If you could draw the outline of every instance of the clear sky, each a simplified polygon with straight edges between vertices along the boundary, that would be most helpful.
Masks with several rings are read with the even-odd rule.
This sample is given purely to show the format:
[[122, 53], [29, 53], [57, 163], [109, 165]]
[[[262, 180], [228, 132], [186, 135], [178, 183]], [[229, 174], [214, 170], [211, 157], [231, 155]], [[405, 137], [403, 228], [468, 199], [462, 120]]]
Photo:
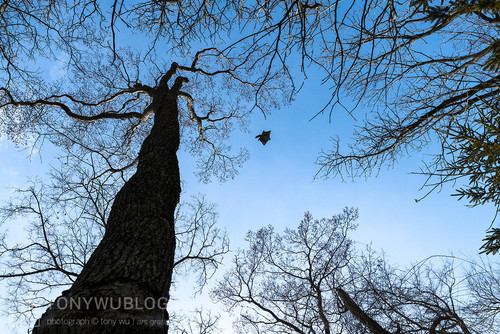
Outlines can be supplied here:
[[[251, 157], [235, 179], [222, 184], [215, 181], [207, 185], [201, 184], [190, 178], [192, 166], [188, 158], [181, 154], [182, 177], [188, 181], [183, 190], [188, 194], [199, 192], [206, 194], [207, 200], [217, 203], [220, 216], [219, 222], [229, 233], [231, 240], [231, 248], [246, 247], [244, 236], [247, 231], [271, 224], [279, 231], [287, 227], [295, 228], [303, 217], [304, 211], [310, 211], [315, 218], [328, 217], [340, 213], [343, 207], [349, 206], [359, 207], [358, 229], [351, 235], [360, 248], [371, 243], [374, 249], [384, 249], [389, 262], [404, 266], [412, 264], [432, 255], [444, 255], [471, 256], [477, 254], [485, 234], [495, 214], [494, 206], [466, 207], [467, 203], [450, 196], [454, 189], [449, 185], [444, 187], [441, 192], [436, 191], [417, 203], [414, 199], [423, 197], [426, 190], [419, 191], [425, 180], [425, 176], [409, 174], [418, 170], [429, 151], [413, 152], [410, 157], [402, 159], [394, 168], [381, 170], [377, 177], [343, 182], [338, 178], [325, 180], [313, 178], [319, 167], [314, 163], [319, 151], [328, 148], [330, 137], [338, 135], [344, 140], [349, 141], [353, 120], [342, 110], [335, 110], [332, 123], [328, 123], [328, 114], [309, 121], [328, 96], [328, 88], [311, 83], [290, 107], [276, 112], [265, 120], [260, 114], [254, 115], [250, 133], [239, 135], [237, 140], [249, 149]], [[271, 141], [264, 146], [253, 137], [263, 130], [271, 130]], [[181, 303], [189, 308], [189, 303]]]
[[[248, 230], [271, 224], [279, 231], [286, 227], [296, 227], [305, 211], [309, 211], [317, 218], [331, 216], [340, 212], [343, 207], [352, 206], [359, 208], [359, 227], [352, 237], [359, 244], [372, 243], [375, 249], [383, 249], [391, 262], [406, 265], [436, 254], [472, 255], [478, 252], [485, 231], [489, 226], [496, 210], [492, 207], [469, 208], [449, 195], [453, 190], [448, 185], [441, 193], [435, 192], [416, 204], [414, 199], [425, 195], [419, 189], [426, 178], [408, 173], [417, 171], [426, 152], [416, 152], [391, 169], [381, 171], [378, 177], [343, 182], [339, 179], [313, 180], [318, 167], [314, 162], [320, 150], [328, 148], [330, 137], [338, 135], [347, 141], [352, 129], [352, 119], [342, 110], [334, 110], [333, 121], [329, 124], [327, 115], [321, 115], [311, 121], [309, 120], [321, 107], [328, 95], [328, 88], [310, 82], [290, 106], [275, 112], [266, 119], [258, 112], [254, 113], [249, 133], [234, 133], [233, 147], [246, 146], [252, 155], [237, 177], [222, 184], [215, 180], [208, 184], [200, 184], [194, 174], [193, 159], [180, 151], [181, 175], [184, 181], [183, 197], [199, 193], [205, 194], [208, 201], [217, 203], [220, 216], [219, 225], [228, 230], [233, 250], [244, 245], [243, 239]], [[9, 196], [8, 186], [22, 187], [27, 178], [46, 172], [55, 153], [51, 151], [43, 153], [41, 162], [36, 154], [29, 160], [27, 151], [19, 152], [4, 138], [0, 143], [0, 183], [3, 201]], [[263, 130], [271, 130], [271, 140], [265, 147], [253, 137]], [[13, 237], [22, 238], [22, 231], [14, 230]], [[26, 332], [20, 326], [16, 332]]]
[[[272, 223], [277, 229], [298, 224], [305, 211], [309, 211], [317, 218], [338, 214], [344, 206], [358, 207], [360, 212], [359, 227], [355, 235], [355, 240], [362, 243], [373, 242], [374, 248], [383, 248], [391, 258], [403, 264], [434, 254], [451, 253], [476, 253], [495, 213], [493, 206], [470, 208], [465, 206], [466, 202], [450, 196], [453, 191], [451, 185], [445, 186], [441, 192], [435, 192], [417, 203], [415, 199], [423, 196], [426, 190], [418, 191], [425, 180], [425, 176], [409, 174], [418, 170], [429, 151], [414, 152], [393, 168], [381, 170], [378, 176], [343, 182], [340, 178], [324, 180], [313, 178], [319, 167], [314, 163], [319, 151], [328, 148], [330, 137], [339, 135], [342, 141], [349, 141], [353, 121], [344, 111], [335, 109], [332, 123], [328, 123], [328, 115], [321, 115], [309, 122], [310, 117], [320, 109], [328, 93], [328, 88], [312, 83], [299, 95], [290, 107], [277, 111], [265, 120], [259, 113], [255, 114], [250, 133], [238, 136], [236, 145], [240, 143], [250, 150], [251, 157], [235, 179], [222, 184], [215, 181], [207, 185], [200, 184], [190, 178], [190, 160], [181, 154], [182, 177], [187, 180], [184, 190], [188, 193], [204, 192], [209, 200], [218, 203], [221, 225], [227, 228], [233, 240], [241, 240], [247, 230]], [[263, 130], [271, 130], [271, 140], [265, 147], [253, 137]]]
[[[447, 185], [440, 193], [434, 192], [418, 203], [413, 199], [422, 197], [426, 191], [419, 191], [426, 177], [409, 174], [418, 171], [422, 161], [429, 152], [413, 152], [393, 168], [381, 170], [377, 177], [344, 182], [338, 178], [325, 180], [321, 179], [313, 180], [319, 167], [313, 163], [322, 149], [328, 149], [330, 137], [338, 136], [344, 141], [349, 141], [354, 121], [341, 107], [334, 110], [331, 123], [327, 113], [310, 120], [322, 107], [329, 98], [329, 88], [310, 79], [291, 105], [275, 112], [266, 119], [256, 110], [253, 115], [249, 133], [234, 133], [232, 147], [246, 146], [250, 152], [250, 159], [235, 178], [222, 184], [215, 180], [208, 184], [200, 184], [194, 174], [193, 159], [182, 152], [179, 153], [181, 176], [185, 182], [183, 196], [187, 197], [198, 193], [205, 194], [208, 201], [218, 204], [219, 226], [227, 229], [233, 250], [245, 245], [243, 241], [247, 231], [271, 224], [279, 231], [286, 227], [296, 227], [306, 211], [310, 211], [315, 218], [329, 217], [340, 212], [346, 206], [359, 208], [358, 230], [352, 235], [353, 240], [363, 245], [371, 243], [375, 249], [384, 249], [389, 260], [401, 265], [408, 265], [429, 256], [439, 254], [472, 255], [477, 253], [495, 212], [492, 206], [469, 208], [450, 195], [454, 190]], [[27, 151], [18, 151], [5, 139], [0, 140], [0, 178], [1, 200], [5, 200], [11, 195], [7, 187], [14, 186], [22, 188], [27, 178], [46, 173], [56, 153], [50, 150], [42, 154], [42, 161], [36, 154], [29, 160]], [[265, 147], [253, 137], [265, 130], [271, 130], [271, 140]], [[12, 333], [26, 333], [26, 327], [16, 326]], [[9, 320], [4, 317], [0, 319], [0, 328], [6, 328]], [[14, 228], [11, 237], [22, 238], [22, 232]], [[359, 109], [355, 115], [358, 119], [362, 119], [363, 110]], [[0, 280], [0, 296], [6, 293]], [[349, 105], [353, 101], [342, 101]]]
[[[244, 245], [243, 239], [247, 231], [269, 224], [274, 225], [278, 231], [286, 227], [296, 227], [305, 211], [309, 211], [317, 218], [331, 216], [340, 212], [343, 207], [352, 206], [359, 208], [359, 227], [352, 237], [359, 244], [372, 243], [375, 249], [384, 249], [391, 262], [407, 265], [434, 254], [472, 255], [478, 252], [485, 230], [489, 227], [495, 211], [493, 207], [468, 208], [450, 195], [452, 188], [448, 186], [441, 193], [435, 192], [416, 204], [414, 199], [425, 195], [419, 189], [426, 178], [408, 173], [417, 171], [426, 152], [416, 152], [392, 169], [381, 171], [378, 177], [343, 182], [339, 179], [313, 180], [318, 167], [314, 162], [320, 150], [328, 148], [330, 137], [338, 135], [347, 141], [352, 129], [352, 119], [342, 110], [334, 110], [333, 121], [329, 124], [327, 115], [321, 115], [311, 121], [309, 120], [321, 107], [328, 95], [328, 88], [310, 82], [290, 106], [275, 112], [266, 119], [258, 112], [254, 113], [249, 133], [234, 133], [233, 147], [246, 146], [252, 155], [237, 177], [222, 184], [215, 180], [208, 184], [200, 184], [194, 175], [193, 159], [184, 153], [180, 152], [181, 176], [185, 182], [183, 196], [201, 193], [206, 195], [207, 200], [217, 203], [220, 216], [219, 225], [228, 230], [233, 250]], [[19, 152], [4, 138], [0, 143], [0, 183], [3, 201], [9, 196], [8, 186], [22, 187], [26, 179], [46, 172], [56, 152], [50, 151], [43, 153], [41, 162], [36, 154], [29, 160], [27, 151]], [[263, 130], [271, 130], [271, 140], [265, 147], [253, 137]], [[23, 233], [14, 229], [12, 237], [21, 238]], [[17, 327], [13, 333], [25, 332], [24, 327]], [[5, 328], [3, 323], [7, 318], [1, 318], [0, 327]]]

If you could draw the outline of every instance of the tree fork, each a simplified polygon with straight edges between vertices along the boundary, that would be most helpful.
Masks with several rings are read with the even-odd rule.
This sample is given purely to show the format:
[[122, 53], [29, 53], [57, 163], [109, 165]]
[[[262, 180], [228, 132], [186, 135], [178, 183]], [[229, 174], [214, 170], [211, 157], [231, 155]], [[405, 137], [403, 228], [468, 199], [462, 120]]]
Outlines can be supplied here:
[[144, 140], [139, 155], [136, 173], [129, 179], [117, 194], [110, 213], [104, 237], [86, 264], [71, 288], [62, 293], [35, 324], [33, 334], [106, 333], [168, 333], [166, 304], [168, 300], [174, 260], [175, 243], [174, 214], [180, 195], [180, 181], [178, 161], [176, 155], [180, 140], [177, 99], [181, 86], [188, 80], [183, 77], [177, 77], [170, 90], [166, 83], [175, 72], [178, 65], [174, 63], [151, 94], [152, 102], [147, 108], [155, 113], [154, 124], [148, 137]]

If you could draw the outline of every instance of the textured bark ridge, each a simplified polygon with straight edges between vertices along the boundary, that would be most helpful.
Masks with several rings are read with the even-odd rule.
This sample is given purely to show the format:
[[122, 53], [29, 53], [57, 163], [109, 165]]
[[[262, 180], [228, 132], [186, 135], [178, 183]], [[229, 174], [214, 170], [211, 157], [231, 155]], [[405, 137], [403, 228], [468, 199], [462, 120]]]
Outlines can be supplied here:
[[167, 85], [170, 75], [155, 88], [150, 107], [155, 114], [154, 125], [149, 136], [145, 139], [139, 154], [139, 160], [136, 172], [117, 194], [109, 217], [105, 235], [72, 287], [63, 293], [35, 324], [33, 334], [74, 333], [168, 333], [166, 322], [168, 315], [166, 310], [172, 273], [175, 247], [174, 212], [180, 196], [180, 182], [178, 162], [176, 152], [179, 146], [179, 131], [177, 98], [178, 90], [186, 78], [178, 77], [170, 90]]

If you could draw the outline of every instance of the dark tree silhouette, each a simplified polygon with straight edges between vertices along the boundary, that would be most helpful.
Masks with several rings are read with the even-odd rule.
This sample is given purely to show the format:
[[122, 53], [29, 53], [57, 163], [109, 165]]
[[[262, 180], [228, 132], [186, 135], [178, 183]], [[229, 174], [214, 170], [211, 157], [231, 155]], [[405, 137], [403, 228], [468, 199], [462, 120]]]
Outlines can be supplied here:
[[213, 291], [215, 299], [221, 301], [231, 309], [242, 308], [239, 328], [245, 333], [335, 333], [348, 324], [340, 317], [337, 307], [337, 288], [344, 285], [349, 278], [345, 274], [346, 267], [352, 256], [352, 242], [348, 236], [348, 232], [356, 227], [354, 222], [357, 217], [357, 209], [345, 209], [342, 213], [327, 219], [314, 219], [310, 213], [306, 213], [304, 218], [296, 229], [286, 229], [282, 235], [269, 226], [247, 234], [248, 248], [239, 251], [234, 260], [233, 267], [226, 274]]
[[212, 291], [213, 296], [230, 310], [239, 315], [235, 322], [238, 333], [318, 333], [389, 334], [393, 333], [446, 334], [497, 333], [500, 327], [498, 301], [498, 265], [477, 259], [469, 260], [446, 256], [430, 257], [408, 268], [397, 267], [390, 264], [386, 258], [368, 247], [364, 250], [357, 250], [349, 235], [356, 226], [357, 210], [345, 209], [342, 213], [327, 219], [314, 219], [309, 212], [296, 228], [288, 228], [280, 234], [268, 226], [247, 234], [248, 246], [239, 250], [233, 261], [233, 265]]
[[[382, 161], [391, 161], [406, 149], [420, 147], [422, 135], [438, 129], [450, 119], [466, 121], [475, 115], [470, 107], [497, 95], [497, 39], [498, 7], [495, 2], [451, 1], [449, 5], [434, 6], [430, 1], [395, 2], [378, 0], [345, 3], [338, 1], [317, 2], [308, 0], [208, 1], [203, 0], [169, 1], [68, 1], [4, 1], [0, 6], [0, 130], [16, 143], [41, 147], [48, 142], [61, 150], [61, 175], [72, 182], [71, 171], [82, 167], [88, 177], [85, 187], [93, 194], [94, 185], [105, 186], [117, 181], [122, 190], [109, 195], [114, 198], [107, 215], [97, 216], [97, 222], [106, 226], [103, 239], [70, 288], [58, 300], [92, 297], [117, 301], [134, 295], [141, 306], [148, 296], [156, 300], [167, 300], [174, 262], [174, 212], [180, 196], [180, 178], [176, 153], [180, 145], [198, 158], [198, 174], [202, 180], [232, 178], [247, 155], [246, 151], [231, 151], [229, 136], [234, 127], [243, 126], [253, 110], [265, 115], [289, 102], [300, 89], [295, 83], [306, 79], [309, 71], [321, 74], [332, 87], [332, 97], [325, 109], [340, 103], [344, 93], [356, 98], [369, 97], [371, 101], [396, 102], [397, 109], [386, 108], [389, 118], [382, 114], [361, 133], [359, 148], [361, 152], [343, 156], [334, 152], [319, 159], [327, 172], [340, 171], [344, 167], [358, 171], [367, 171]], [[143, 331], [166, 332], [164, 307], [148, 311], [142, 309], [70, 310], [58, 307], [47, 309], [37, 333], [60, 333], [68, 328], [48, 326], [47, 320], [57, 317], [65, 319], [99, 316], [104, 319], [153, 320], [159, 323]], [[449, 49], [450, 54], [435, 55], [421, 50], [421, 43], [436, 37], [443, 37], [455, 46]], [[125, 324], [122, 329], [103, 325], [78, 328], [81, 333], [108, 333], [130, 330]], [[396, 87], [400, 95], [385, 94]]]
[[[7, 281], [9, 295], [4, 299], [6, 304], [12, 305], [12, 315], [21, 320], [33, 322], [38, 310], [48, 308], [53, 302], [50, 297], [62, 288], [69, 289], [95, 249], [105, 230], [105, 224], [98, 224], [100, 216], [102, 223], [106, 222], [107, 213], [101, 211], [106, 208], [101, 203], [106, 201], [106, 192], [103, 188], [93, 193], [78, 192], [70, 185], [64, 184], [68, 190], [73, 189], [69, 195], [73, 200], [64, 199], [60, 195], [60, 184], [53, 189], [46, 185], [35, 183], [28, 190], [19, 190], [17, 197], [2, 209], [2, 223], [8, 227], [19, 218], [29, 221], [28, 229], [28, 242], [12, 245], [2, 238], [2, 268], [1, 277]], [[222, 262], [223, 255], [227, 253], [229, 241], [225, 233], [216, 226], [217, 216], [215, 206], [207, 202], [204, 196], [195, 196], [188, 202], [180, 203], [176, 209], [175, 220], [176, 249], [174, 262], [173, 283], [177, 290], [191, 290], [196, 293], [200, 292]], [[196, 276], [196, 286], [192, 287], [184, 283], [184, 276]], [[183, 316], [178, 326], [187, 325]], [[82, 206], [74, 208], [78, 202]], [[81, 186], [88, 185], [82, 182]]]
[[[35, 333], [61, 333], [69, 330], [81, 333], [109, 333], [138, 331], [154, 333], [166, 332], [166, 308], [175, 260], [174, 212], [180, 197], [179, 167], [176, 154], [180, 144], [198, 158], [200, 179], [208, 180], [212, 175], [223, 180], [234, 176], [238, 167], [248, 157], [245, 151], [231, 152], [227, 137], [234, 126], [243, 125], [251, 109], [267, 114], [293, 97], [294, 85], [290, 65], [299, 60], [304, 71], [315, 36], [320, 36], [323, 28], [318, 26], [321, 17], [332, 18], [333, 5], [320, 10], [320, 4], [297, 1], [272, 1], [244, 3], [237, 1], [148, 1], [73, 1], [41, 2], [9, 1], [2, 3], [0, 10], [1, 30], [1, 131], [19, 145], [55, 145], [61, 152], [61, 166], [54, 176], [63, 181], [58, 198], [76, 203], [76, 208], [89, 204], [70, 199], [71, 184], [77, 184], [78, 195], [85, 194], [95, 209], [89, 219], [104, 227], [103, 238], [89, 258], [94, 240], [74, 259], [83, 269], [71, 271], [50, 244], [57, 232], [45, 218], [42, 202], [35, 212], [40, 218], [43, 238], [42, 243], [28, 246], [38, 248], [48, 257], [25, 272], [22, 266], [4, 275], [24, 277], [54, 271], [73, 278], [74, 282], [46, 311], [34, 329]], [[69, 325], [74, 319], [102, 319], [98, 324], [84, 324], [77, 328]], [[95, 189], [108, 189], [105, 199], [113, 199], [112, 204], [94, 200], [100, 197]], [[87, 307], [68, 307], [68, 302], [91, 300]], [[79, 182], [74, 170], [81, 170], [85, 177]], [[127, 308], [124, 301], [134, 299], [134, 308]], [[154, 309], [143, 307], [151, 300], [155, 301]], [[116, 320], [123, 322], [115, 327], [105, 324]], [[108, 186], [115, 183], [122, 188], [117, 192]], [[32, 191], [32, 204], [37, 202], [37, 193]], [[18, 254], [24, 250], [15, 248], [6, 249]], [[299, 59], [291, 56], [302, 49]], [[110, 305], [103, 307], [97, 303], [107, 301]]]

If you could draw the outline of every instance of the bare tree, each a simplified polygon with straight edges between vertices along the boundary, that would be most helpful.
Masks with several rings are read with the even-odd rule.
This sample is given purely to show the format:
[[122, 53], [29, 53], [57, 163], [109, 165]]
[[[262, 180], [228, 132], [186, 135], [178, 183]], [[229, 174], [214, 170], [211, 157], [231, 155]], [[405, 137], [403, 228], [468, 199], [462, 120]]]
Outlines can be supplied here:
[[[334, 51], [337, 66], [334, 75], [336, 83], [331, 103], [340, 103], [346, 92], [368, 110], [366, 121], [355, 130], [353, 142], [348, 148], [342, 147], [338, 138], [334, 140], [333, 148], [322, 153], [316, 162], [321, 166], [318, 176], [338, 175], [350, 177], [367, 176], [385, 166], [392, 166], [401, 157], [433, 144], [437, 147], [433, 158], [425, 162], [422, 171], [430, 177], [426, 184], [433, 190], [444, 183], [460, 181], [473, 187], [475, 183], [472, 179], [485, 177], [465, 168], [450, 168], [450, 161], [454, 161], [455, 148], [458, 144], [454, 135], [460, 128], [481, 120], [481, 113], [494, 119], [499, 92], [499, 79], [500, 59], [498, 50], [500, 7], [496, 1], [423, 1], [366, 1], [360, 4], [363, 10], [340, 30], [346, 36]], [[471, 159], [476, 159], [481, 169], [491, 173], [490, 165], [472, 151], [464, 152]], [[482, 137], [486, 141], [495, 139]]]
[[[106, 321], [123, 320], [123, 324], [111, 328], [102, 323], [79, 328], [80, 333], [119, 332], [134, 324], [134, 329], [153, 333], [166, 331], [167, 314], [163, 305], [152, 310], [143, 309], [147, 298], [168, 300], [175, 259], [174, 213], [180, 194], [179, 168], [176, 153], [180, 144], [199, 158], [199, 176], [206, 180], [212, 175], [224, 179], [232, 177], [241, 163], [247, 158], [245, 151], [231, 152], [227, 137], [236, 124], [244, 125], [249, 112], [255, 108], [266, 114], [291, 98], [294, 87], [288, 59], [293, 50], [302, 50], [302, 62], [311, 50], [313, 36], [321, 33], [317, 18], [332, 13], [332, 5], [319, 12], [320, 5], [293, 1], [272, 1], [245, 3], [238, 1], [194, 1], [113, 1], [109, 2], [85, 1], [38, 2], [34, 3], [7, 1], [1, 4], [2, 36], [2, 80], [0, 107], [1, 129], [15, 142], [41, 144], [48, 140], [62, 150], [65, 163], [92, 176], [88, 190], [92, 192], [95, 185], [107, 185], [121, 179], [122, 187], [116, 193], [111, 207], [99, 208], [96, 219], [106, 227], [102, 239], [69, 289], [65, 291], [45, 313], [37, 324], [36, 333], [58, 333], [66, 330], [66, 324], [50, 326], [51, 319], [72, 320], [98, 318]], [[139, 305], [131, 310], [99, 309], [96, 304], [86, 309], [70, 309], [60, 306], [64, 301], [91, 297], [119, 302], [125, 298], [134, 298]], [[60, 73], [50, 73], [45, 65], [55, 61], [60, 65]], [[154, 326], [137, 326], [141, 320], [157, 320]], [[63, 263], [55, 258], [50, 262], [58, 271]], [[132, 42], [129, 37], [135, 34], [138, 38]], [[46, 217], [42, 211], [35, 211], [39, 216]], [[186, 102], [180, 108], [179, 98]], [[43, 227], [49, 227], [42, 218]]]
[[207, 283], [222, 263], [223, 256], [229, 251], [229, 240], [225, 232], [216, 226], [218, 216], [215, 205], [207, 202], [204, 196], [198, 195], [189, 202], [180, 204], [177, 209], [176, 220], [176, 228], [177, 246], [174, 265], [174, 275], [179, 278], [173, 280], [174, 284], [178, 281], [185, 275], [196, 276], [196, 281], [197, 285], [194, 290], [196, 292], [201, 292]]
[[[342, 156], [335, 151], [319, 159], [326, 172], [341, 171], [343, 167], [364, 172], [384, 161], [393, 161], [407, 148], [417, 148], [426, 143], [427, 137], [421, 137], [451, 119], [465, 121], [474, 115], [469, 107], [497, 95], [497, 38], [498, 8], [495, 2], [483, 1], [476, 5], [459, 1], [439, 6], [423, 1], [397, 3], [377, 0], [355, 2], [294, 0], [222, 1], [189, 0], [185, 1], [63, 1], [4, 1], [0, 6], [0, 79], [0, 130], [18, 144], [33, 143], [40, 146], [48, 140], [62, 150], [62, 162], [93, 176], [91, 184], [109, 184], [120, 179], [123, 185], [114, 197], [113, 206], [98, 209], [96, 219], [106, 227], [102, 240], [69, 290], [55, 301], [92, 297], [114, 300], [137, 297], [141, 306], [148, 297], [167, 300], [175, 258], [174, 213], [180, 194], [179, 168], [176, 153], [180, 146], [200, 159], [198, 173], [202, 181], [214, 176], [223, 180], [233, 177], [247, 156], [246, 150], [231, 150], [229, 136], [233, 128], [244, 127], [252, 111], [259, 110], [265, 115], [292, 99], [311, 70], [319, 71], [334, 89], [329, 107], [340, 103], [343, 92], [358, 98], [367, 97], [389, 107], [361, 132], [357, 153]], [[146, 329], [152, 333], [165, 331], [165, 310], [72, 310], [52, 307], [43, 316], [37, 333], [59, 333], [64, 327], [48, 326], [47, 319], [91, 318], [136, 320], [155, 319], [159, 325]], [[453, 47], [436, 55], [422, 52], [421, 44], [437, 36], [443, 36]], [[128, 327], [125, 323], [121, 328], [81, 328], [81, 332], [117, 332]], [[389, 94], [393, 87], [399, 94]]]
[[176, 317], [174, 314], [175, 319], [172, 323], [172, 329], [175, 333], [184, 334], [211, 334], [222, 333], [219, 327], [220, 316], [215, 314], [210, 311], [205, 311], [201, 308], [197, 308], [190, 316]]
[[362, 251], [354, 249], [348, 234], [354, 227], [357, 211], [345, 209], [343, 213], [330, 219], [314, 220], [308, 212], [297, 228], [278, 233], [269, 227], [247, 234], [248, 248], [239, 252], [235, 257], [232, 267], [212, 292], [214, 297], [228, 308], [241, 314], [235, 324], [240, 333], [362, 333], [385, 334], [395, 333], [444, 334], [496, 333], [500, 327], [497, 292], [498, 268], [490, 263], [478, 260], [459, 259], [452, 256], [428, 258], [407, 269], [390, 265], [386, 259], [369, 248]]
[[[52, 305], [54, 295], [71, 286], [97, 246], [105, 231], [112, 200], [109, 196], [115, 194], [116, 190], [98, 187], [93, 182], [89, 187], [88, 175], [80, 174], [81, 170], [70, 173], [74, 181], [80, 176], [80, 183], [72, 182], [58, 174], [58, 181], [49, 186], [36, 179], [28, 190], [16, 190], [18, 196], [3, 207], [1, 214], [3, 228], [22, 224], [27, 232], [28, 241], [9, 245], [7, 233], [3, 233], [0, 247], [1, 277], [8, 282], [9, 294], [4, 303], [10, 307], [10, 312], [26, 322], [33, 322], [40, 309], [44, 309]], [[176, 248], [173, 273], [173, 285], [178, 289], [186, 289], [200, 292], [222, 262], [222, 258], [229, 251], [229, 241], [227, 235], [216, 226], [217, 216], [215, 205], [207, 202], [204, 196], [199, 195], [192, 198], [190, 202], [180, 203], [176, 210]], [[187, 273], [197, 275], [196, 286], [191, 287], [182, 282]], [[120, 186], [106, 184], [107, 188]]]
[[343, 213], [328, 219], [313, 219], [312, 214], [306, 213], [297, 229], [286, 229], [283, 234], [276, 233], [270, 225], [255, 232], [248, 232], [249, 249], [240, 251], [235, 257], [233, 267], [224, 277], [213, 291], [215, 299], [221, 301], [231, 309], [243, 308], [243, 312], [238, 326], [241, 333], [335, 333], [345, 325], [340, 317], [336, 289], [348, 279], [344, 274], [352, 255], [351, 241], [346, 234], [355, 227], [354, 221], [357, 217], [357, 209], [345, 209]]

